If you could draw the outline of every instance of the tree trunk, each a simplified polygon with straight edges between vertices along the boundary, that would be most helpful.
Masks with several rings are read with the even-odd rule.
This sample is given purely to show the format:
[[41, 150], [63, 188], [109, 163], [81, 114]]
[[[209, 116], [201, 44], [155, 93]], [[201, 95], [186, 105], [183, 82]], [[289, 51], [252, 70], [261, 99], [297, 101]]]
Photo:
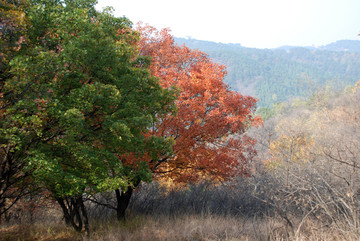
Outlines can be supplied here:
[[82, 199], [81, 200], [81, 205], [80, 203], [82, 213], [84, 218], [85, 231], [87, 236], [90, 236], [90, 232], [89, 225], [88, 216], [86, 208]]
[[137, 182], [133, 185], [135, 186], [128, 186], [127, 190], [124, 192], [119, 189], [116, 189], [115, 191], [117, 203], [116, 212], [117, 210], [117, 218], [119, 221], [124, 220], [125, 220], [125, 213], [128, 206], [134, 189], [138, 186], [140, 182]]
[[81, 232], [84, 224], [85, 226], [85, 231], [88, 236], [90, 235], [88, 219], [86, 208], [83, 202], [83, 200], [82, 195], [81, 197], [73, 198], [75, 197], [67, 198], [56, 198], [56, 200], [62, 209], [66, 225], [72, 226], [76, 231]]
[[71, 225], [71, 221], [72, 219], [70, 214], [70, 210], [69, 212], [68, 208], [65, 203], [65, 199], [61, 198], [56, 198], [56, 200], [60, 206], [63, 212], [63, 214], [65, 221], [66, 225]]

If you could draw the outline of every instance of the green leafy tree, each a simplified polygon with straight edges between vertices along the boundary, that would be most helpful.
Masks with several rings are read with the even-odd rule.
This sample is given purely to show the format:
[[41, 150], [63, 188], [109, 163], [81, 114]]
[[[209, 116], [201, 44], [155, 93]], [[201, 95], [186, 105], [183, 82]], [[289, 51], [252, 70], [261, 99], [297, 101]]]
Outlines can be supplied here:
[[[135, 176], [148, 182], [151, 178], [151, 173], [140, 157], [146, 153], [171, 152], [171, 142], [165, 139], [148, 135], [150, 125], [157, 118], [167, 114], [173, 110], [174, 92], [161, 88], [156, 77], [151, 77], [149, 70], [142, 64], [144, 57], [137, 56], [136, 45], [138, 34], [131, 29], [131, 22], [125, 18], [115, 18], [109, 9], [101, 13], [96, 12], [94, 8], [96, 1], [75, 0], [69, 1], [49, 1], [33, 0], [25, 13], [31, 24], [25, 44], [29, 49], [27, 55], [18, 55], [10, 60], [10, 72], [13, 76], [5, 81], [3, 98], [6, 103], [0, 129], [3, 147], [10, 147], [10, 151], [22, 157], [18, 159], [26, 164], [26, 171], [31, 172], [35, 183], [49, 190], [63, 210], [65, 221], [80, 232], [85, 225], [85, 231], [89, 231], [87, 216], [82, 195], [127, 188]], [[138, 158], [131, 168], [122, 165], [121, 157], [129, 153]]]
[[4, 92], [6, 82], [14, 77], [10, 71], [10, 61], [17, 56], [22, 55], [26, 55], [27, 48], [24, 48], [24, 43], [27, 37], [26, 31], [29, 26], [29, 22], [24, 11], [28, 6], [27, 1], [2, 1], [0, 5], [0, 121], [1, 125], [0, 148], [0, 222], [3, 216], [7, 217], [8, 211], [16, 204], [19, 199], [28, 193], [28, 184], [29, 173], [24, 171], [24, 163], [18, 160], [23, 159], [24, 155], [13, 151], [16, 146], [15, 141], [7, 138], [7, 133], [12, 130], [2, 129], [3, 125], [9, 121], [6, 116], [4, 110], [11, 105], [12, 100], [9, 97], [12, 91]]

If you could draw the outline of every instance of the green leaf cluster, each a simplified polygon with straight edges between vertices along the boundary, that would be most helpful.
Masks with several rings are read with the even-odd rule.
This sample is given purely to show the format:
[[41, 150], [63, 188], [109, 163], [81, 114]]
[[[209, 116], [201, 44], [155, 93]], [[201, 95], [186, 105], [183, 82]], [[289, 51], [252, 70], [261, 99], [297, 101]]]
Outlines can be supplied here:
[[[160, 87], [158, 79], [150, 75], [147, 65], [139, 65], [145, 58], [138, 56], [136, 45], [139, 35], [131, 29], [131, 23], [127, 18], [115, 18], [108, 9], [98, 13], [94, 8], [96, 1], [74, 0], [63, 1], [59, 0], [30, 0], [28, 8], [22, 10], [28, 22], [26, 26], [26, 40], [20, 52], [8, 61], [9, 74], [6, 79], [2, 79], [2, 115], [0, 122], [1, 145], [11, 147], [12, 151], [22, 156], [21, 160], [27, 162], [26, 171], [32, 173], [34, 183], [47, 188], [55, 197], [76, 196], [85, 193], [93, 193], [117, 189], [126, 189], [135, 179], [151, 181], [151, 172], [141, 158], [146, 152], [155, 155], [159, 152], [171, 152], [171, 140], [147, 135], [153, 122], [158, 118], [174, 111], [174, 92]], [[136, 166], [123, 166], [122, 156], [131, 153], [138, 158]]]

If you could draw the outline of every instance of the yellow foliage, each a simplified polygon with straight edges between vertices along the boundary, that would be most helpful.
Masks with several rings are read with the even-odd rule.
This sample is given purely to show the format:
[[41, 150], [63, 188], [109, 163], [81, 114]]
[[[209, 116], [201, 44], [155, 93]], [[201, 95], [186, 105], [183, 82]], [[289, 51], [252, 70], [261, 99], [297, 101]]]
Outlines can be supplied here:
[[312, 138], [297, 134], [289, 136], [284, 134], [277, 139], [271, 142], [269, 147], [270, 157], [269, 159], [265, 161], [265, 165], [268, 169], [272, 169], [283, 166], [286, 162], [301, 163], [305, 163], [309, 161], [311, 157], [312, 150], [314, 150], [315, 142]]
[[355, 83], [354, 87], [352, 88], [352, 92], [355, 93], [356, 93], [357, 90], [360, 84], [360, 79], [359, 81]]

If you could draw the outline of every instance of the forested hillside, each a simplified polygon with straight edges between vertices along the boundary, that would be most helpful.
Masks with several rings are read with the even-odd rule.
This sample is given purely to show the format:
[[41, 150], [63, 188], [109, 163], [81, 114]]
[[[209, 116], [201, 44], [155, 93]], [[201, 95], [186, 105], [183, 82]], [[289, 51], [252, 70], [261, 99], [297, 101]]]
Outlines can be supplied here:
[[227, 66], [228, 74], [225, 80], [233, 89], [245, 94], [256, 96], [259, 100], [259, 106], [266, 107], [278, 102], [282, 102], [294, 97], [305, 96], [311, 93], [319, 87], [330, 85], [334, 88], [341, 88], [353, 84], [359, 80], [360, 76], [360, 56], [359, 49], [360, 41], [341, 41], [317, 48], [311, 47], [292, 47], [286, 46], [276, 49], [258, 49], [242, 47], [240, 44], [226, 44], [203, 41], [192, 39], [176, 38], [177, 44], [184, 44], [191, 48], [198, 49], [207, 53], [215, 61]]

